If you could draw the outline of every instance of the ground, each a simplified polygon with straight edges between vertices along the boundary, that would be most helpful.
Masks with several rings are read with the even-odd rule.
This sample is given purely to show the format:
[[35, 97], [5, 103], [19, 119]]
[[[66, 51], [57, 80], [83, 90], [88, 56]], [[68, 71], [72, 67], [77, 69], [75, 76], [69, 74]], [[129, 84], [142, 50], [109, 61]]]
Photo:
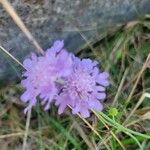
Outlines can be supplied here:
[[[101, 150], [109, 149], [114, 150], [126, 149], [149, 150], [150, 148], [150, 79], [150, 20], [149, 16], [147, 16], [140, 20], [131, 22], [120, 27], [116, 30], [104, 34], [101, 39], [95, 43], [90, 43], [86, 40], [86, 46], [76, 52], [76, 55], [82, 58], [87, 58], [96, 59], [100, 64], [99, 66], [104, 70], [108, 71], [110, 75], [110, 80], [111, 84], [107, 90], [107, 97], [104, 102], [104, 106], [105, 108], [103, 112], [94, 112], [90, 118], [84, 119], [79, 116], [72, 115], [69, 108], [63, 115], [58, 115], [57, 111], [57, 107], [53, 106], [51, 108], [48, 112], [44, 112], [42, 108], [38, 105], [34, 107], [31, 113], [31, 117], [24, 115], [23, 111], [25, 104], [20, 101], [20, 95], [24, 92], [19, 82], [13, 83], [1, 88], [0, 91], [0, 140], [1, 150], [18, 150], [22, 149], [24, 134], [26, 134], [28, 129], [27, 141], [25, 142], [27, 150], [63, 150], [61, 149], [68, 150], [73, 149], [82, 150], [86, 149]], [[26, 129], [26, 124], [30, 119], [30, 126]], [[85, 41], [84, 35], [81, 31], [82, 38], [83, 37]]]

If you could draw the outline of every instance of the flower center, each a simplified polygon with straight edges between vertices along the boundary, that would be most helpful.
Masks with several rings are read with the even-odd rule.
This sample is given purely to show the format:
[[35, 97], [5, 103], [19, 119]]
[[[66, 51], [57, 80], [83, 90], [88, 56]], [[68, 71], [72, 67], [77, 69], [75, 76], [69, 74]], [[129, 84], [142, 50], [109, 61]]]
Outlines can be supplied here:
[[68, 90], [70, 94], [71, 92], [71, 95], [75, 96], [81, 99], [85, 99], [89, 97], [89, 93], [90, 95], [93, 91], [93, 88], [95, 84], [95, 83], [91, 75], [87, 72], [80, 69], [77, 70], [71, 75], [67, 81], [66, 87], [65, 85], [67, 92]]

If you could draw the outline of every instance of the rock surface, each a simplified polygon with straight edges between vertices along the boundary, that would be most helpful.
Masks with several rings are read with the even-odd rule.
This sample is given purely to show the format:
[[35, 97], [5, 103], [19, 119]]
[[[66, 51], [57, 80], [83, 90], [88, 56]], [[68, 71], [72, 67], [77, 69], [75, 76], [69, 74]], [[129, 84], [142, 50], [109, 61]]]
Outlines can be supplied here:
[[[150, 12], [150, 0], [86, 0], [24, 0], [10, 0], [11, 3], [37, 41], [38, 41], [43, 49], [50, 47], [51, 43], [56, 39], [64, 39], [66, 47], [71, 51], [75, 52], [82, 46], [86, 43], [84, 39], [80, 35], [79, 31], [83, 33], [89, 41], [97, 41], [101, 33], [105, 31], [111, 27], [114, 27], [118, 24], [122, 24], [127, 22], [138, 18]], [[35, 50], [35, 48], [28, 40], [25, 36], [16, 25], [11, 18], [0, 5], [0, 44], [8, 50], [12, 54], [21, 61], [27, 56], [30, 52]], [[0, 50], [0, 86], [3, 83], [7, 83], [20, 77], [20, 67], [16, 64], [7, 56]]]

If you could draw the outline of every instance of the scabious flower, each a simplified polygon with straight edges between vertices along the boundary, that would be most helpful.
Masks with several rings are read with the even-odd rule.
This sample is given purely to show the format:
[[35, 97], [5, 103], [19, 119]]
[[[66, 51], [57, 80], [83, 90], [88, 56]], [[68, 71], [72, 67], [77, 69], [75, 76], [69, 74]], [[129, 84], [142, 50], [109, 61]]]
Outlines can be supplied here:
[[90, 59], [82, 59], [82, 60], [76, 57], [73, 57], [73, 60], [72, 73], [65, 78], [65, 82], [62, 88], [62, 92], [58, 95], [57, 96], [56, 101], [56, 105], [60, 106], [59, 107], [58, 112], [60, 115], [68, 105], [71, 106], [73, 114], [80, 113], [82, 117], [86, 118], [90, 116], [90, 110], [93, 109], [100, 111], [104, 108], [103, 107], [101, 101], [106, 98], [105, 89], [109, 84], [108, 78], [109, 74], [105, 72], [101, 72], [97, 67], [98, 63], [97, 61], [93, 61]]
[[26, 89], [20, 99], [28, 104], [24, 111], [25, 113], [35, 105], [36, 105], [38, 96], [44, 108], [44, 110], [48, 110], [52, 101], [55, 101], [55, 103], [58, 107], [58, 112], [59, 114], [63, 113], [66, 107], [70, 106], [72, 109], [72, 113], [75, 114], [80, 113], [82, 117], [86, 118], [90, 116], [90, 110], [93, 109], [100, 111], [103, 110], [102, 101], [106, 96], [105, 90], [109, 83], [108, 78], [109, 74], [98, 69], [98, 62], [90, 59], [81, 59], [68, 52], [64, 47], [63, 41], [55, 41], [52, 47], [47, 50], [43, 56], [38, 56], [33, 53], [30, 58], [24, 59], [23, 65], [26, 70], [23, 74], [24, 78], [21, 83]]
[[23, 74], [24, 79], [23, 79], [21, 83], [26, 89], [26, 90], [21, 97], [21, 100], [29, 104], [28, 105], [25, 109], [24, 112], [25, 113], [35, 105], [36, 105], [37, 101], [37, 97], [39, 96], [41, 101], [41, 104], [44, 105], [44, 109], [47, 110], [50, 108], [51, 103], [58, 94], [58, 86], [57, 80], [59, 81], [70, 74], [72, 70], [72, 54], [68, 53], [64, 48], [64, 44], [63, 41], [55, 41], [52, 47], [46, 51], [45, 55], [43, 56], [38, 57], [36, 54], [32, 54], [31, 57], [24, 60], [23, 65], [26, 70]]

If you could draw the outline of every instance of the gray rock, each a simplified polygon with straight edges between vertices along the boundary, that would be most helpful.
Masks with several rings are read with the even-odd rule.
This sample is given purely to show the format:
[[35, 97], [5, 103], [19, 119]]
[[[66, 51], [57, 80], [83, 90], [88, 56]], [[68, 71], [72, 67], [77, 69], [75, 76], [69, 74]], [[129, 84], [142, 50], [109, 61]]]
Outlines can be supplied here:
[[[88, 41], [95, 41], [95, 42], [99, 39], [99, 35], [110, 28], [116, 26], [138, 18], [150, 12], [150, 0], [86, 0], [42, 0], [10, 0], [11, 3], [17, 11], [20, 16], [30, 31], [36, 39], [40, 44], [43, 49], [49, 48], [53, 41], [57, 39], [64, 39], [66, 47], [71, 51], [76, 52], [80, 48], [86, 43], [84, 39], [80, 35], [79, 31], [83, 33], [86, 37]], [[22, 62], [23, 60], [30, 52], [35, 51], [35, 47], [31, 44], [25, 36], [16, 25], [11, 18], [0, 5], [0, 44], [8, 50], [12, 54]], [[20, 70], [22, 69], [0, 50], [0, 86], [3, 83], [7, 83], [13, 80], [19, 79], [21, 77]]]

